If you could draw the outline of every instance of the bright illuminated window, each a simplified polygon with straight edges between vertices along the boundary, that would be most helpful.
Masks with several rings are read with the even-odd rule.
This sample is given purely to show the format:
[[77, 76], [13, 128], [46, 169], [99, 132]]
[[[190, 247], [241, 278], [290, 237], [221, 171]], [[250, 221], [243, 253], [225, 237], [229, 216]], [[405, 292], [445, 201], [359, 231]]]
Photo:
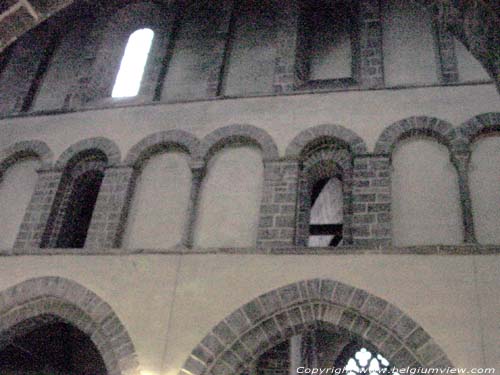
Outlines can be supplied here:
[[113, 98], [133, 97], [138, 94], [144, 71], [154, 35], [154, 32], [150, 29], [145, 28], [137, 30], [131, 34], [128, 40], [112, 93]]
[[393, 372], [390, 368], [390, 364], [388, 360], [384, 358], [381, 354], [373, 354], [365, 348], [362, 348], [351, 358], [348, 361], [345, 370], [347, 375], [353, 375], [366, 374], [368, 373], [373, 375], [380, 374], [386, 374], [399, 375], [399, 372]]

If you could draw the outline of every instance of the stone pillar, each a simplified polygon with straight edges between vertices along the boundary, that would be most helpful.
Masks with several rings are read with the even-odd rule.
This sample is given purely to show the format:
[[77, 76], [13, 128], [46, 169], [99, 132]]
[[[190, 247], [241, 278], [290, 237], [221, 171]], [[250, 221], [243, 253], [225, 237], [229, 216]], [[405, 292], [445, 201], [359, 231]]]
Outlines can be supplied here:
[[280, 42], [277, 47], [274, 71], [273, 86], [274, 93], [279, 93], [294, 92], [296, 81], [296, 61], [299, 26], [300, 9], [299, 8], [298, 0], [279, 0], [275, 3], [279, 5], [278, 18], [276, 22], [276, 26], [278, 35], [277, 38]]
[[201, 161], [193, 164], [191, 168], [192, 176], [192, 180], [188, 210], [187, 219], [184, 230], [182, 241], [185, 246], [189, 248], [193, 246], [194, 240], [194, 234], [198, 213], [201, 189], [202, 182], [205, 175], [206, 167], [204, 161]]
[[353, 244], [356, 246], [383, 246], [390, 245], [392, 241], [391, 208], [391, 180], [390, 161], [388, 156], [384, 155], [373, 155], [371, 156], [355, 156], [354, 161], [352, 207], [353, 214], [352, 219], [352, 228]]
[[122, 167], [108, 167], [105, 172], [91, 220], [85, 244], [85, 248], [97, 248], [97, 249], [118, 247], [123, 229], [124, 221], [129, 204], [131, 187], [133, 183], [134, 169], [128, 166]]
[[10, 54], [9, 58], [4, 65], [0, 77], [0, 111], [4, 115], [28, 110], [32, 102], [37, 89], [40, 70], [45, 60], [49, 58], [51, 50], [52, 39], [49, 27], [43, 26], [25, 35], [10, 47]]
[[294, 246], [294, 241], [298, 187], [299, 164], [297, 160], [283, 160], [279, 161], [264, 161], [264, 184], [262, 201], [260, 211], [259, 226], [257, 238], [257, 247], [286, 246]]
[[227, 56], [227, 52], [230, 41], [231, 24], [235, 2], [235, 0], [216, 0], [214, 7], [218, 8], [218, 24], [214, 25], [216, 31], [217, 39], [213, 49], [208, 70], [207, 89], [206, 87], [208, 97], [215, 97], [220, 95], [220, 88], [224, 73]]
[[468, 169], [470, 157], [470, 152], [465, 152], [463, 153], [455, 154], [452, 161], [457, 169], [460, 201], [462, 211], [462, 215], [464, 235], [464, 243], [476, 243], [473, 216], [472, 205], [469, 186]]
[[440, 75], [441, 83], [445, 84], [459, 82], [458, 63], [455, 51], [454, 38], [452, 34], [447, 31], [443, 25], [437, 25], [435, 28], [438, 50], [438, 65], [440, 68]]
[[455, 52], [455, 40], [452, 34], [447, 31], [443, 25], [437, 25], [435, 28], [439, 56], [440, 78], [442, 83], [451, 83], [458, 82], [459, 79], [458, 74], [458, 65], [457, 56]]
[[290, 338], [289, 343], [289, 360], [290, 364], [289, 369], [289, 375], [297, 375], [297, 368], [303, 366], [302, 351], [302, 335], [295, 335]]
[[14, 245], [14, 249], [23, 249], [40, 248], [43, 237], [49, 224], [49, 219], [61, 179], [63, 174], [61, 171], [47, 170], [38, 170], [38, 178], [33, 195], [27, 209], [17, 237]]
[[360, 15], [360, 22], [359, 26], [360, 38], [360, 49], [359, 53], [360, 63], [360, 85], [364, 88], [380, 88], [384, 86], [383, 50], [382, 45], [382, 27], [380, 5], [379, 0], [361, 0], [359, 5]]

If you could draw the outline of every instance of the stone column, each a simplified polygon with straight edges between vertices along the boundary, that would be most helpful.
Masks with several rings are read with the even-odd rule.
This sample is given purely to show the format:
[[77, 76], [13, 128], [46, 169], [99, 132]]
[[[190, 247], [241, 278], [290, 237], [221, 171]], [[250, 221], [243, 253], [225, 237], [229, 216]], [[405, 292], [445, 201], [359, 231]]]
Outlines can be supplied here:
[[454, 155], [452, 162], [457, 169], [460, 201], [461, 205], [464, 235], [464, 243], [476, 243], [472, 206], [469, 186], [468, 169], [470, 158], [470, 152], [465, 152], [463, 153], [459, 153]]
[[206, 166], [203, 161], [199, 161], [192, 164], [191, 168], [192, 176], [192, 180], [189, 203], [188, 208], [187, 220], [185, 226], [182, 241], [185, 246], [189, 248], [193, 246], [194, 240], [194, 234], [198, 213], [199, 203], [200, 199], [201, 187], [206, 170]]
[[437, 25], [435, 28], [439, 57], [438, 62], [440, 69], [440, 75], [441, 83], [447, 84], [448, 83], [454, 83], [459, 81], [458, 64], [456, 55], [453, 35], [447, 31], [443, 25]]
[[369, 246], [367, 247], [390, 245], [392, 241], [391, 208], [391, 182], [390, 161], [388, 156], [384, 155], [372, 155], [370, 156], [358, 156], [354, 158], [353, 188], [352, 199], [352, 228], [353, 244], [359, 246]]
[[220, 88], [224, 73], [227, 57], [227, 52], [230, 40], [231, 23], [235, 4], [235, 0], [216, 0], [218, 11], [220, 16], [218, 18], [219, 23], [213, 26], [216, 30], [217, 40], [212, 51], [211, 61], [208, 68], [207, 93], [207, 97], [215, 97], [220, 95]]
[[277, 0], [276, 4], [279, 5], [278, 17], [276, 25], [279, 43], [277, 47], [274, 71], [273, 86], [274, 93], [280, 93], [293, 92], [296, 84], [296, 60], [298, 39], [299, 27], [299, 20], [300, 12], [299, 5], [297, 0]]
[[38, 248], [42, 245], [42, 240], [46, 231], [50, 232], [49, 221], [50, 216], [58, 190], [63, 173], [57, 170], [38, 170], [38, 178], [33, 195], [28, 206], [22, 223], [14, 245], [14, 249], [26, 249]]
[[285, 246], [294, 246], [295, 225], [297, 212], [298, 176], [299, 169], [297, 160], [282, 160], [278, 161], [264, 161], [264, 184], [262, 201], [260, 211], [259, 226], [257, 238], [257, 247]]
[[384, 86], [383, 50], [382, 45], [382, 27], [380, 5], [379, 0], [361, 0], [359, 5], [360, 13], [360, 22], [359, 26], [360, 38], [360, 49], [359, 53], [360, 65], [360, 85], [364, 88], [379, 88]]
[[98, 249], [118, 247], [123, 229], [127, 211], [129, 207], [130, 193], [133, 182], [134, 170], [131, 166], [123, 166], [118, 167], [109, 167], [106, 169], [94, 209], [85, 244], [85, 248], [96, 248]]
[[294, 335], [289, 340], [289, 360], [290, 364], [289, 369], [289, 375], [298, 375], [296, 369], [304, 365], [302, 357], [302, 335]]

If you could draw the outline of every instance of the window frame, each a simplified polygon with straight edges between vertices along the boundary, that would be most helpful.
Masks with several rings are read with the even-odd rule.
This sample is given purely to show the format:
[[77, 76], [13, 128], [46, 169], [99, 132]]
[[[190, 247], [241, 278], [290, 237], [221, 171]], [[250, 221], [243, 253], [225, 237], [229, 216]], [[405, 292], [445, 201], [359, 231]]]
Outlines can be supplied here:
[[352, 244], [352, 230], [351, 226], [352, 218], [352, 191], [353, 169], [353, 158], [351, 153], [347, 148], [342, 145], [336, 144], [322, 144], [320, 139], [320, 144], [310, 146], [303, 156], [300, 164], [299, 179], [299, 191], [295, 237], [295, 244], [298, 246], [309, 247], [308, 244], [310, 235], [310, 216], [312, 205], [312, 188], [319, 181], [323, 179], [337, 178], [342, 182], [343, 207], [342, 240], [335, 246], [328, 246], [323, 248], [333, 249]]
[[[359, 3], [357, 1], [351, 2], [344, 0], [337, 0], [329, 5], [327, 0], [312, 0], [313, 5], [306, 0], [302, 0], [300, 8], [297, 49], [295, 54], [296, 88], [298, 90], [348, 88], [360, 85], [361, 75], [361, 47], [360, 42], [361, 36]], [[348, 14], [353, 26], [350, 30], [351, 52], [351, 68], [352, 76], [344, 78], [318, 79], [310, 79], [310, 55], [312, 34], [310, 28], [312, 21], [310, 20], [314, 7], [319, 7], [326, 4], [331, 8], [335, 7], [339, 2]]]

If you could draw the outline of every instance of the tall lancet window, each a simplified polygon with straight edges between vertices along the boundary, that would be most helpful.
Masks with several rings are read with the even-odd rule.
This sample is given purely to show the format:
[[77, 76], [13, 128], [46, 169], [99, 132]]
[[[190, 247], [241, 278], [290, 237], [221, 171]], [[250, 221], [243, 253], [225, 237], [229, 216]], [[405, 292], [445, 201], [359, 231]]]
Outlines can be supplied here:
[[151, 29], [146, 28], [137, 30], [131, 34], [128, 40], [113, 89], [112, 94], [113, 98], [133, 97], [138, 95], [146, 64], [154, 36], [154, 33]]

